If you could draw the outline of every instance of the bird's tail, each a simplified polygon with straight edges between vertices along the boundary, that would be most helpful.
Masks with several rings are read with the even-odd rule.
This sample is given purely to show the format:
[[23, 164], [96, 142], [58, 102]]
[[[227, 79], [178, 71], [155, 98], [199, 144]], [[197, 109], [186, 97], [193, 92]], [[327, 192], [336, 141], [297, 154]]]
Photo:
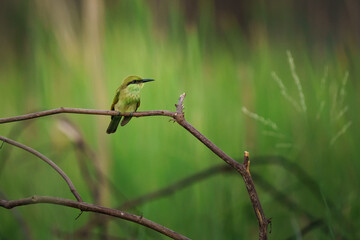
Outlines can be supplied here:
[[124, 126], [131, 120], [132, 116], [125, 116], [122, 121], [121, 124], [121, 126]]
[[116, 131], [122, 117], [123, 116], [112, 116], [111, 119], [111, 121], [106, 131], [106, 133], [110, 134], [115, 132]]

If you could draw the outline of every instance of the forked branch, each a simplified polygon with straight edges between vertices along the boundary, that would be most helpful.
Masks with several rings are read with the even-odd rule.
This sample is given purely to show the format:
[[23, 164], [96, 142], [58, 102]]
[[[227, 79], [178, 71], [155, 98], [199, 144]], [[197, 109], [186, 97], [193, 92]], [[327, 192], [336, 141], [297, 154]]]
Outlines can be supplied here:
[[4, 123], [24, 120], [62, 113], [90, 114], [95, 115], [115, 115], [139, 117], [152, 116], [167, 116], [172, 118], [206, 146], [224, 161], [238, 172], [240, 173], [245, 183], [251, 202], [259, 224], [259, 239], [267, 239], [267, 227], [271, 220], [266, 218], [256, 191], [254, 183], [249, 170], [249, 156], [247, 152], [245, 152], [245, 159], [244, 163], [239, 163], [230, 157], [185, 120], [183, 109], [183, 102], [185, 97], [185, 93], [180, 96], [178, 103], [176, 105], [176, 112], [164, 111], [151, 111], [128, 113], [121, 113], [114, 111], [70, 108], [61, 108], [23, 115], [7, 118], [0, 118], [0, 123]]

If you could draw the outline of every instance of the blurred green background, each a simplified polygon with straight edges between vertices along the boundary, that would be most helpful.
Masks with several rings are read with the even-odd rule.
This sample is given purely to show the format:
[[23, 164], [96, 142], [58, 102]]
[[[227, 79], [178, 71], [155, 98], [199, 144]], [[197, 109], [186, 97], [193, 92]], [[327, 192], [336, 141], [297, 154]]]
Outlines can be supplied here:
[[[359, 121], [360, 3], [354, 0], [334, 1], [236, 1], [232, 0], [194, 1], [129, 0], [117, 1], [0, 1], [0, 118], [60, 107], [109, 109], [116, 89], [127, 75], [135, 75], [157, 80], [144, 86], [140, 110], [174, 110], [180, 93], [186, 92], [185, 107], [186, 119], [195, 127], [229, 155], [241, 161], [244, 151], [249, 151], [256, 186], [266, 216], [272, 219], [270, 239], [358, 239], [360, 234], [359, 172]], [[223, 162], [185, 130], [165, 117], [149, 117], [135, 119], [112, 135], [104, 133], [110, 120], [108, 116], [75, 115], [68, 114], [0, 125], [1, 135], [14, 139], [39, 151], [57, 163], [69, 176], [85, 201], [115, 207], [126, 201], [164, 187], [181, 179]], [[258, 224], [243, 182], [237, 173], [218, 174], [165, 197], [153, 200], [128, 211], [145, 217], [193, 239], [257, 239]], [[85, 213], [75, 221], [79, 211], [59, 206], [41, 204], [8, 210], [0, 208], [0, 239], [106, 239], [167, 239], [162, 235], [138, 225], [118, 219], [99, 227], [88, 228], [85, 234], [73, 235], [97, 214]], [[56, 173], [38, 158], [5, 143], [0, 150], [0, 198], [17, 199], [37, 195], [46, 195], [74, 199], [66, 185]], [[96, 185], [100, 197], [94, 197], [90, 189]], [[84, 177], [83, 170], [89, 168], [90, 177]], [[301, 85], [295, 81], [297, 75]]]

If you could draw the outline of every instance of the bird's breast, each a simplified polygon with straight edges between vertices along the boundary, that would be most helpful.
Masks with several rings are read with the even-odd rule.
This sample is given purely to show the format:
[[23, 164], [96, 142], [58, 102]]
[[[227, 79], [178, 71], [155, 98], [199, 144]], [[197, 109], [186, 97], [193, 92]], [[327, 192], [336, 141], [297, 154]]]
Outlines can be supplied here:
[[120, 96], [119, 101], [115, 105], [114, 107], [116, 111], [123, 112], [132, 112], [136, 111], [137, 106], [140, 101], [140, 96], [139, 94], [135, 94], [128, 92], [125, 94], [120, 94]]

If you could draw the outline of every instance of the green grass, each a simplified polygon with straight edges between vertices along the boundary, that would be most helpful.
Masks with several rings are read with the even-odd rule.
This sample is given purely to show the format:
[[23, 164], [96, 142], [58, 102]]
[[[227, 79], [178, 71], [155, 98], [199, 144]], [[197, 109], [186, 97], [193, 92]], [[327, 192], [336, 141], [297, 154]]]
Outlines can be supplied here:
[[[151, 12], [142, 1], [122, 1], [105, 10], [105, 27], [103, 36], [102, 55], [104, 93], [97, 92], [91, 79], [91, 70], [86, 68], [82, 55], [83, 47], [75, 37], [75, 50], [56, 36], [57, 30], [45, 21], [36, 11], [32, 11], [29, 26], [29, 54], [26, 59], [11, 61], [2, 66], [0, 71], [2, 82], [0, 93], [3, 99], [0, 109], [1, 118], [40, 110], [61, 107], [97, 108], [96, 94], [105, 94], [107, 104], [101, 109], [108, 109], [115, 90], [127, 75], [135, 74], [157, 80], [144, 86], [140, 110], [173, 110], [180, 94], [186, 91], [185, 108], [186, 118], [195, 127], [232, 157], [240, 160], [245, 149], [250, 152], [250, 158], [263, 155], [280, 155], [296, 163], [314, 178], [320, 189], [321, 199], [316, 199], [301, 181], [279, 166], [253, 166], [252, 171], [259, 174], [278, 190], [283, 192], [302, 208], [325, 221], [324, 230], [317, 228], [307, 235], [308, 239], [351, 238], [359, 237], [359, 232], [346, 224], [358, 225], [359, 202], [359, 152], [356, 142], [360, 133], [358, 125], [359, 71], [355, 63], [360, 61], [358, 47], [349, 45], [351, 52], [342, 52], [342, 46], [324, 46], [323, 55], [316, 54], [311, 47], [290, 37], [279, 42], [278, 37], [255, 28], [252, 36], [248, 37], [235, 25], [218, 33], [209, 22], [213, 21], [210, 8], [204, 10], [197, 26], [186, 25], [183, 17], [176, 8], [169, 10], [168, 28], [158, 29]], [[105, 137], [106, 145], [97, 142], [100, 137], [95, 128], [107, 128], [107, 117], [67, 115], [80, 129], [89, 144], [96, 152], [107, 151], [111, 162], [108, 176], [120, 192], [129, 199], [155, 190], [222, 161], [178, 125], [171, 123], [164, 117], [137, 118], [113, 135]], [[193, 239], [256, 239], [258, 233], [257, 222], [242, 179], [235, 174], [215, 176], [167, 197], [139, 206], [135, 212]], [[5, 144], [0, 152], [0, 160], [11, 148], [11, 153], [0, 176], [0, 188], [11, 200], [36, 194], [72, 198], [65, 184], [56, 173], [39, 160], [29, 154]], [[92, 201], [69, 140], [57, 127], [57, 115], [30, 121], [31, 125], [23, 129], [17, 140], [36, 149], [56, 162], [71, 178], [85, 201]], [[29, 225], [35, 239], [52, 239], [54, 229], [70, 233], [83, 225], [92, 213], [86, 213], [75, 221], [78, 211], [56, 206], [37, 205], [18, 208], [19, 213]], [[303, 213], [289, 210], [271, 194], [257, 186], [260, 199], [267, 217], [273, 218], [271, 239], [283, 239], [294, 234], [309, 222]], [[291, 51], [300, 80], [307, 108], [306, 112], [298, 111], [283, 96], [279, 87], [271, 75], [273, 71], [281, 78], [289, 94], [299, 103], [299, 91], [292, 77], [287, 54], [287, 50]], [[115, 219], [110, 226], [111, 235], [132, 236], [138, 239], [158, 239], [159, 235], [136, 225]], [[11, 211], [0, 209], [0, 238], [22, 238], [21, 230]], [[276, 131], [243, 113], [242, 107], [275, 123], [279, 127]], [[10, 131], [22, 123], [0, 124], [1, 135], [10, 136]], [[124, 199], [110, 191], [109, 205], [117, 207]], [[331, 144], [332, 140], [349, 122], [353, 124]], [[342, 84], [346, 72], [350, 73], [342, 95]], [[325, 67], [328, 71], [325, 85], [321, 85]], [[347, 110], [342, 116], [337, 117], [346, 106]], [[321, 102], [325, 103], [319, 115]], [[260, 13], [265, 19], [267, 14]]]

